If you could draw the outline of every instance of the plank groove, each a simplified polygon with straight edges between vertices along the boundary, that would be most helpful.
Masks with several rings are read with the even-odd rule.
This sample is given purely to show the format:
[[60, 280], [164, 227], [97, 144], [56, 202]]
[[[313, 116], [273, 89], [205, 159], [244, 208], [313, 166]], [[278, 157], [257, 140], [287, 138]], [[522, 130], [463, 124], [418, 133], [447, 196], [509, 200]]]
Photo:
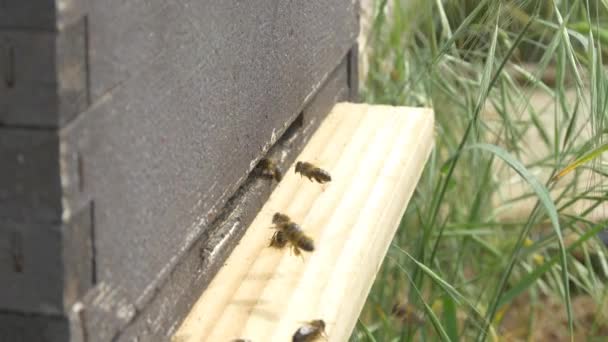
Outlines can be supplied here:
[[[287, 341], [303, 320], [324, 319], [328, 324], [327, 331], [330, 341], [343, 341], [348, 339], [407, 204], [419, 178], [433, 143], [433, 113], [428, 109], [343, 103], [336, 106], [315, 134], [298, 159], [312, 162], [332, 173], [332, 182], [325, 185], [313, 183], [295, 174], [292, 166], [251, 225], [243, 238], [197, 303], [174, 336], [175, 341], [229, 341], [236, 338], [246, 338], [255, 341]], [[316, 250], [299, 259], [286, 249], [280, 251], [267, 247], [271, 234], [271, 217], [276, 211], [288, 214], [315, 240]]]

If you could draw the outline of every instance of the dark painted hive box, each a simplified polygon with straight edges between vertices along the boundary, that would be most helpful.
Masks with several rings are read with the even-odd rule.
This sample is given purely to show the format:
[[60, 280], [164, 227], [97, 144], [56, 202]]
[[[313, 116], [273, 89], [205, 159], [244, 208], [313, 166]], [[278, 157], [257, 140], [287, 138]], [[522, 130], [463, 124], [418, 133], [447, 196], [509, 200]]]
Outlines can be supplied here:
[[48, 341], [167, 340], [198, 297], [270, 193], [274, 183], [256, 176], [256, 162], [270, 154], [285, 164], [290, 163], [336, 101], [353, 100], [357, 91], [355, 38], [358, 32], [358, 5], [356, 0], [176, 0], [103, 0], [0, 0], [0, 341]]

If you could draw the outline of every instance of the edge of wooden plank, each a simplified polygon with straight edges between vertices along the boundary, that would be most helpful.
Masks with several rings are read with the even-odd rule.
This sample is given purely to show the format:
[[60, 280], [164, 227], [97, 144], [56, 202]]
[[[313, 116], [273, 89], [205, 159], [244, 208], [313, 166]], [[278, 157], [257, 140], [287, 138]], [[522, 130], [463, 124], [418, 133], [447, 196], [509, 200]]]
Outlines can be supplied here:
[[[175, 335], [173, 340], [228, 340], [241, 337], [256, 340], [288, 340], [303, 320], [322, 318], [328, 323], [327, 331], [330, 340], [340, 341], [348, 338], [355, 324], [377, 272], [424, 167], [424, 163], [432, 148], [433, 116], [431, 109], [364, 105], [343, 103], [336, 106], [315, 134], [298, 159], [311, 160], [326, 168], [337, 178], [326, 188], [297, 177], [290, 168], [281, 182], [209, 287], [199, 299]], [[284, 251], [278, 251], [266, 248], [272, 231], [268, 229], [270, 218], [275, 211], [283, 211], [299, 222], [318, 244], [315, 252], [306, 256], [304, 261]], [[369, 167], [349, 166], [354, 161], [368, 163]], [[349, 210], [358, 210], [358, 215], [348, 215]], [[372, 142], [368, 140], [370, 133], [374, 137]], [[360, 187], [353, 187], [351, 182], [356, 182]], [[340, 225], [346, 219], [348, 224]]]

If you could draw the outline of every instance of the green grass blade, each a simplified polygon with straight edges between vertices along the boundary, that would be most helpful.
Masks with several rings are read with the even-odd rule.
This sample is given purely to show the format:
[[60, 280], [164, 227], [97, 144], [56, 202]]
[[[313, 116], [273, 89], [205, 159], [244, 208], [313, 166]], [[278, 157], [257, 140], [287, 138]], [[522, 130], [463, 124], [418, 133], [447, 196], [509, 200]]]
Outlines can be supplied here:
[[[414, 262], [418, 268], [419, 268], [437, 284], [442, 288], [451, 296], [456, 299], [464, 299], [464, 296], [458, 293], [456, 289], [446, 281], [444, 280], [432, 270], [428, 267], [418, 261], [406, 251], [402, 249], [397, 246], [393, 245], [397, 250], [407, 256], [410, 260]], [[408, 272], [403, 268], [401, 269], [405, 272]]]
[[[555, 256], [540, 266], [535, 268], [533, 272], [529, 273], [502, 295], [498, 305], [499, 308], [509, 303], [518, 296], [524, 293], [528, 289], [544, 274], [560, 261], [560, 256]], [[602, 223], [597, 225], [583, 234], [566, 249], [570, 252], [580, 246], [585, 242], [595, 237], [598, 233], [604, 229], [606, 223]]]
[[[562, 236], [558, 213], [554, 203], [546, 187], [539, 182], [527, 168], [502, 148], [495, 145], [487, 144], [477, 144], [469, 147], [471, 150], [477, 149], [484, 150], [491, 153], [504, 161], [526, 181], [538, 197], [540, 203], [545, 209], [550, 220], [555, 233], [558, 239], [560, 256], [560, 263], [562, 267], [562, 285], [564, 289], [564, 299], [566, 303], [567, 315], [571, 326], [573, 320], [568, 279], [569, 280], [566, 251]], [[498, 307], [498, 303], [507, 280], [510, 275], [510, 270], [515, 262], [516, 254], [510, 260], [511, 267], [507, 268], [507, 272], [497, 287], [496, 295], [486, 315], [485, 320], [486, 324], [492, 321]], [[477, 341], [481, 341], [485, 340], [488, 326], [479, 333]], [[570, 331], [572, 336], [572, 328]]]
[[448, 296], [443, 296], [443, 316], [446, 328], [446, 331], [451, 341], [459, 341], [458, 325], [456, 305], [452, 297]]
[[424, 300], [420, 291], [411, 277], [407, 271], [403, 273], [405, 273], [410, 282], [411, 286], [419, 300], [423, 303], [425, 310], [426, 316], [430, 318], [432, 324], [435, 330], [439, 335], [442, 341], [448, 341], [446, 342], [454, 341], [458, 340], [451, 340], [449, 336], [443, 327], [439, 319], [435, 314], [431, 307]]
[[574, 170], [582, 165], [587, 163], [601, 156], [600, 155], [608, 150], [608, 142], [607, 142], [593, 149], [561, 170], [554, 176], [553, 180], [556, 181], [563, 177]]
[[361, 320], [359, 319], [357, 322], [357, 324], [360, 330], [363, 331], [366, 341], [371, 342], [377, 342], [373, 334]]

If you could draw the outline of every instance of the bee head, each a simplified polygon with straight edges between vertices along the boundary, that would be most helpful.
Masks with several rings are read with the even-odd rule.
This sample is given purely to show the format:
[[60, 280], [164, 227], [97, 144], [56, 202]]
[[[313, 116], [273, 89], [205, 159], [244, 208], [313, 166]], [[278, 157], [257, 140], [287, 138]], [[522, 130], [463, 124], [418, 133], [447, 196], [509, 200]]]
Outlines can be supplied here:
[[299, 161], [298, 161], [295, 166], [295, 170], [296, 174], [297, 172], [301, 172], [303, 169], [303, 163]]
[[272, 223], [276, 224], [285, 222], [289, 222], [290, 220], [288, 216], [284, 214], [278, 212], [273, 215]]

